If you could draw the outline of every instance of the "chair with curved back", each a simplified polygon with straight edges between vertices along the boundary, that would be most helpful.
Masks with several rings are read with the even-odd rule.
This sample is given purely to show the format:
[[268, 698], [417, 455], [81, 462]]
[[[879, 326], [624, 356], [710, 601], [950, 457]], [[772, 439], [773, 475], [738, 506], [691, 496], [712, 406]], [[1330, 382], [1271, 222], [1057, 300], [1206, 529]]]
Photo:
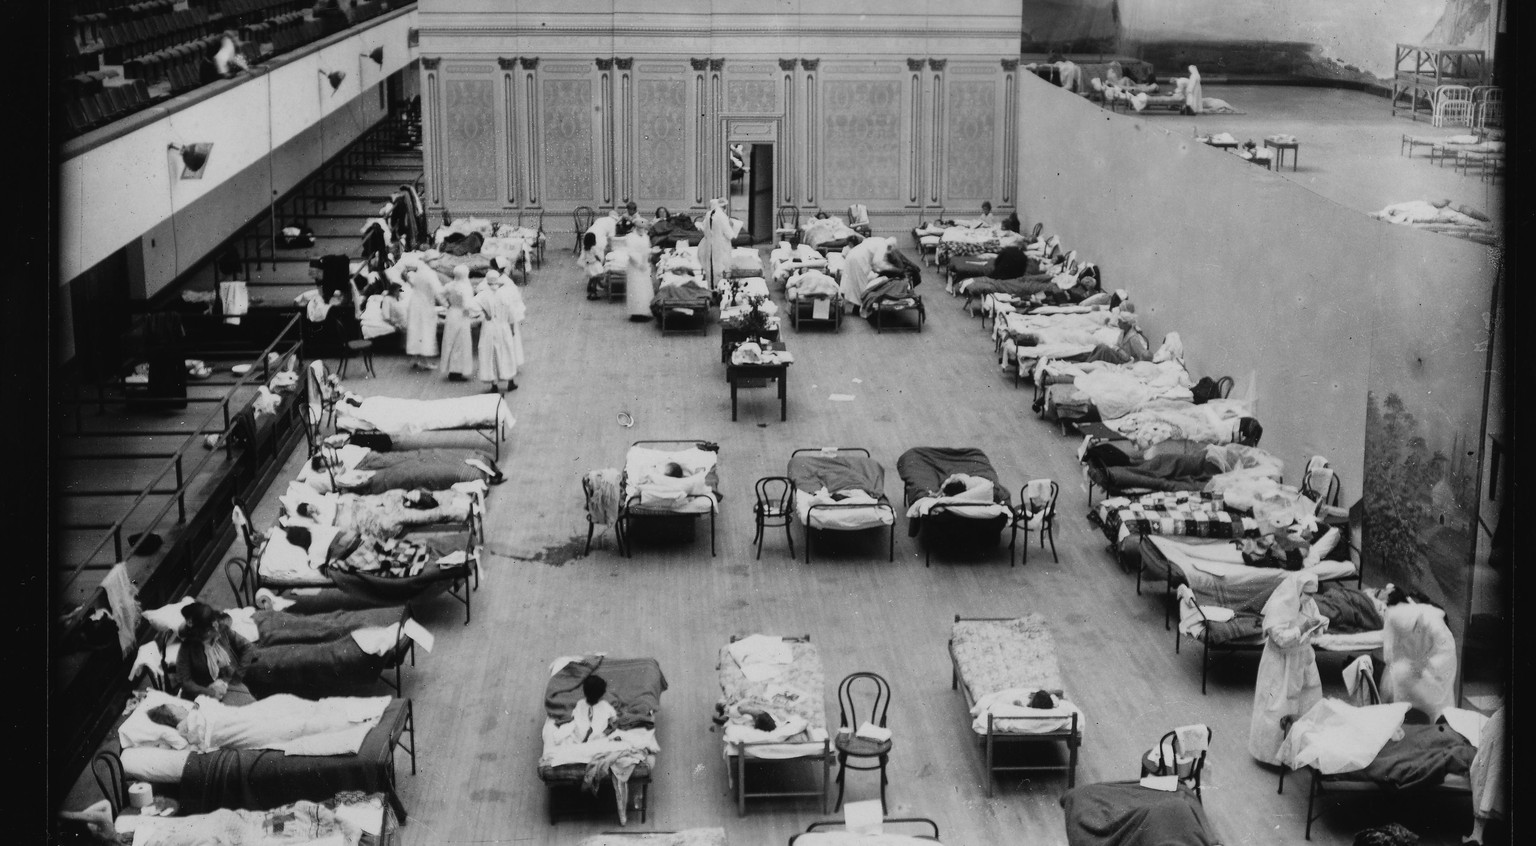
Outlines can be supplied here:
[[540, 209], [535, 230], [535, 238], [532, 247], [532, 256], [536, 267], [542, 268], [545, 248], [548, 239], [544, 227], [544, 210]]
[[1231, 375], [1224, 376], [1217, 380], [1217, 395], [1222, 399], [1228, 398], [1235, 384], [1235, 380]]
[[755, 500], [753, 508], [755, 528], [754, 543], [757, 547], [757, 558], [759, 561], [766, 528], [784, 526], [791, 560], [795, 558], [790, 522], [793, 514], [796, 491], [793, 480], [784, 476], [769, 476], [758, 479], [755, 485]]
[[793, 247], [799, 244], [799, 208], [793, 205], [785, 204], [777, 208], [774, 233], [776, 241], [787, 241]]
[[1049, 539], [1054, 562], [1060, 563], [1054, 544], [1054, 521], [1060, 486], [1052, 479], [1036, 479], [1028, 482], [1021, 488], [1014, 518], [1017, 526], [1022, 529], [1025, 537], [1020, 563], [1027, 563], [1028, 539], [1031, 530], [1038, 535], [1043, 549]]
[[334, 332], [339, 339], [337, 377], [345, 379], [349, 362], [355, 357], [360, 357], [367, 377], [371, 378], [375, 377], [372, 359], [373, 342], [363, 337], [360, 323], [333, 318], [335, 326]]
[[1031, 243], [1038, 239], [1043, 229], [1043, 222], [1037, 222], [1033, 227], [1029, 235], [1028, 242], [1026, 243]]
[[[1141, 776], [1158, 776], [1177, 775], [1178, 779], [1192, 788], [1197, 798], [1201, 799], [1201, 778], [1213, 732], [1208, 725], [1196, 724], [1168, 731], [1153, 748], [1143, 755], [1141, 763]], [[1199, 738], [1203, 731], [1204, 738], [1202, 743]]]
[[110, 804], [113, 817], [116, 818], [124, 809], [126, 802], [126, 786], [124, 769], [119, 756], [110, 750], [102, 749], [91, 759], [90, 770], [103, 796]]
[[596, 212], [591, 206], [581, 205], [572, 210], [574, 233], [573, 255], [579, 255], [581, 248], [583, 235], [594, 223], [596, 219]]
[[[880, 729], [887, 729], [887, 715], [891, 694], [888, 682], [880, 675], [870, 672], [855, 672], [844, 678], [838, 686], [839, 728], [834, 740], [839, 765], [837, 802], [833, 810], [842, 806], [846, 772], [851, 770], [879, 771], [882, 814], [886, 811], [887, 764], [893, 742], [890, 738], [876, 739], [859, 735], [862, 725], [871, 724]], [[876, 758], [878, 763], [871, 765], [849, 764], [848, 758]], [[868, 704], [864, 709], [860, 707], [861, 703]]]

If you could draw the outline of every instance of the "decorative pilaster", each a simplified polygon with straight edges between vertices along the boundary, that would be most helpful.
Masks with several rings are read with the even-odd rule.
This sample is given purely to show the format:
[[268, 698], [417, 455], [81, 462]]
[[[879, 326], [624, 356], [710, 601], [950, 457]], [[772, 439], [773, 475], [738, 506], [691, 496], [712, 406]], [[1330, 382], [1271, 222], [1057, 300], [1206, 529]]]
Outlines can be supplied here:
[[1001, 65], [1004, 71], [1011, 73], [1017, 70], [1021, 60], [1014, 58], [1005, 58], [1001, 60]]
[[518, 61], [517, 57], [498, 57], [497, 62], [501, 72], [503, 107], [506, 123], [505, 132], [500, 134], [505, 141], [506, 169], [505, 195], [507, 203], [516, 205], [518, 197], [521, 172], [517, 153], [518, 143], [520, 139], [517, 129], [518, 124], [515, 93], [518, 87], [515, 72]]
[[801, 58], [800, 62], [805, 75], [806, 101], [805, 105], [806, 125], [805, 165], [806, 169], [805, 184], [805, 204], [809, 206], [814, 205], [819, 194], [819, 134], [821, 126], [819, 111], [818, 82], [818, 70], [820, 59]]
[[635, 113], [634, 106], [634, 96], [633, 57], [621, 58], [615, 57], [614, 62], [618, 78], [617, 112], [615, 123], [619, 134], [616, 140], [619, 155], [617, 159], [618, 172], [616, 180], [617, 195], [627, 202], [636, 193], [634, 159], [636, 134], [634, 130]]
[[600, 57], [595, 60], [599, 75], [599, 107], [602, 129], [599, 135], [599, 165], [602, 201], [604, 205], [611, 205], [614, 193], [615, 177], [615, 133], [614, 96], [612, 75], [613, 59]]
[[632, 69], [634, 60], [634, 57], [615, 57], [614, 61], [616, 68], [622, 71], [628, 71]]
[[945, 100], [943, 82], [943, 72], [948, 59], [936, 59], [929, 57], [928, 62], [931, 74], [932, 120], [928, 161], [929, 165], [929, 185], [928, 202], [942, 206], [943, 187], [944, 133]]
[[1018, 159], [1017, 70], [1020, 63], [1018, 59], [1003, 58], [1000, 62], [1004, 72], [1003, 149], [1002, 184], [1000, 194], [1001, 202], [1006, 205], [1013, 205], [1016, 201], [1014, 192], [1017, 187]]
[[779, 164], [775, 169], [777, 204], [793, 204], [797, 181], [798, 170], [794, 153], [797, 116], [795, 98], [795, 69], [797, 59], [778, 59], [778, 65], [781, 71], [781, 81], [783, 92], [783, 111], [784, 119], [780, 134]]
[[537, 142], [539, 135], [539, 122], [536, 71], [539, 61], [538, 57], [521, 57], [520, 62], [522, 69], [520, 73], [523, 96], [523, 137], [521, 146], [524, 153], [524, 169], [526, 206], [536, 206], [540, 204], [541, 186], [540, 157], [534, 152], [541, 148]]
[[601, 71], [607, 71], [612, 69], [613, 65], [613, 59], [610, 58], [599, 57], [595, 59], [596, 67]]
[[718, 72], [723, 71], [725, 60], [724, 58], [711, 58], [709, 61], [709, 69], [714, 72]]
[[708, 129], [710, 139], [707, 158], [711, 167], [709, 184], [711, 197], [728, 196], [725, 144], [718, 117], [723, 109], [723, 78], [724, 58], [710, 58], [709, 63], [710, 119]]
[[793, 70], [796, 64], [797, 60], [793, 58], [787, 59], [777, 59], [780, 70], [786, 72], [794, 71]]
[[924, 82], [922, 72], [926, 60], [921, 58], [907, 58], [911, 122], [909, 129], [910, 144], [907, 193], [907, 203], [919, 206], [924, 198], [924, 161], [923, 154], [926, 146], [923, 131], [923, 102]]
[[697, 72], [701, 72], [707, 69], [709, 61], [707, 58], [689, 58], [689, 62], [692, 69]]
[[423, 148], [426, 177], [429, 197], [427, 203], [435, 208], [443, 208], [443, 157], [445, 148], [442, 142], [442, 121], [439, 115], [441, 104], [439, 69], [441, 59], [437, 57], [422, 57], [421, 62], [423, 77], [422, 92]]
[[709, 184], [710, 138], [710, 128], [712, 121], [708, 108], [706, 71], [708, 67], [708, 58], [690, 58], [690, 65], [694, 73], [694, 81], [696, 125], [694, 134], [695, 144], [694, 158], [695, 164], [693, 202], [695, 206], [703, 206], [705, 199], [705, 193]]
[[906, 58], [906, 64], [910, 72], [917, 72], [921, 70], [925, 63], [925, 59], [921, 58]]
[[441, 61], [441, 57], [422, 57], [421, 62], [423, 69], [430, 71], [434, 71], [439, 68]]

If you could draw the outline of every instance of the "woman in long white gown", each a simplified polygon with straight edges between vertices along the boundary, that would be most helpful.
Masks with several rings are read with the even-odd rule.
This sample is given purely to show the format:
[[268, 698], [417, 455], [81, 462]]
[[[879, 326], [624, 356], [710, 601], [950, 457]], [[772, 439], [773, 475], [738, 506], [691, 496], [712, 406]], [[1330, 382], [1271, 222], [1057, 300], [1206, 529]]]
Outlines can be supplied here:
[[448, 302], [443, 331], [442, 354], [439, 367], [453, 381], [466, 381], [475, 371], [475, 357], [471, 315], [478, 312], [473, 288], [469, 280], [469, 268], [460, 264], [455, 270], [454, 278], [444, 289], [444, 299]]
[[731, 243], [731, 222], [724, 199], [713, 199], [705, 216], [702, 228], [704, 235], [699, 247], [699, 260], [704, 270], [705, 276], [712, 290], [717, 288], [721, 280], [727, 278], [732, 250]]
[[1383, 702], [1408, 702], [1432, 721], [1438, 719], [1445, 710], [1456, 705], [1455, 681], [1458, 663], [1454, 636], [1445, 622], [1445, 612], [1436, 606], [1407, 599], [1399, 602], [1395, 596], [1391, 599], [1384, 620], [1383, 643], [1384, 667], [1381, 686]]
[[443, 299], [444, 291], [436, 271], [419, 262], [413, 262], [395, 266], [386, 272], [388, 276], [399, 267], [409, 285], [410, 294], [406, 309], [406, 354], [412, 359], [411, 366], [416, 369], [431, 369], [431, 364], [427, 359], [438, 355], [437, 318], [436, 307]]
[[489, 270], [486, 276], [486, 284], [474, 299], [483, 317], [478, 352], [478, 380], [490, 383], [492, 392], [498, 392], [497, 382], [504, 380], [508, 382], [508, 391], [517, 390], [516, 376], [521, 362], [517, 347], [517, 326], [525, 317], [525, 308], [520, 293], [507, 277], [495, 270]]
[[624, 251], [627, 255], [626, 272], [626, 304], [629, 317], [633, 322], [651, 319], [650, 304], [654, 293], [650, 272], [650, 239], [646, 234], [634, 228], [626, 221], [621, 221], [611, 249]]
[[1321, 684], [1311, 639], [1326, 629], [1328, 621], [1319, 611], [1314, 597], [1319, 587], [1315, 573], [1296, 572], [1290, 575], [1275, 589], [1263, 610], [1263, 628], [1265, 643], [1258, 671], [1248, 745], [1249, 753], [1260, 762], [1282, 764], [1278, 753], [1286, 735], [1281, 720], [1299, 718], [1322, 698]]

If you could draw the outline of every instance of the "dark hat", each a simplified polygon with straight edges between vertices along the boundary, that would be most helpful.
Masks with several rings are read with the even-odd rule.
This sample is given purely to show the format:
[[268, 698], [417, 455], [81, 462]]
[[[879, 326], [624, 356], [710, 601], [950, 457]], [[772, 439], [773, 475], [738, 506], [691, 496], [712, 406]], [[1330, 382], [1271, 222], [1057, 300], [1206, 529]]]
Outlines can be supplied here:
[[154, 533], [135, 533], [128, 537], [129, 546], [136, 546], [135, 554], [142, 555], [152, 555], [161, 548], [163, 541], [162, 537]]

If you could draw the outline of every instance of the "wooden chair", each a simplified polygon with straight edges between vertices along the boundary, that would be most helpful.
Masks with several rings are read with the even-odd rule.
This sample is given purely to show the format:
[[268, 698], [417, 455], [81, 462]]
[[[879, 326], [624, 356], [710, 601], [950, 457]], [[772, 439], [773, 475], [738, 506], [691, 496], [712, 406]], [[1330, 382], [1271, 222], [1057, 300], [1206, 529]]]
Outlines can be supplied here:
[[757, 547], [757, 559], [760, 560], [765, 528], [784, 526], [791, 560], [795, 558], [790, 524], [794, 510], [794, 502], [796, 491], [793, 480], [782, 476], [770, 476], [758, 479], [755, 485], [756, 500], [753, 507], [755, 527], [754, 543]]
[[542, 268], [544, 257], [544, 252], [547, 241], [547, 236], [544, 229], [544, 212], [541, 208], [535, 229], [536, 234], [534, 242], [532, 246], [532, 255], [536, 267]]
[[[855, 672], [844, 678], [837, 689], [840, 715], [839, 729], [834, 739], [839, 765], [837, 802], [833, 810], [842, 807], [846, 772], [851, 770], [879, 771], [882, 813], [886, 812], [886, 797], [888, 757], [894, 742], [890, 739], [878, 740], [857, 736], [856, 731], [867, 722], [882, 728], [887, 728], [887, 714], [891, 694], [889, 685], [883, 677], [871, 672]], [[849, 764], [848, 758], [877, 760], [877, 764], [867, 765]], [[860, 700], [866, 700], [870, 703], [867, 712], [859, 708]], [[860, 687], [869, 688], [869, 692], [861, 696], [858, 692]]]
[[1224, 376], [1217, 380], [1217, 388], [1219, 397], [1224, 399], [1229, 397], [1236, 381], [1230, 376]]
[[581, 205], [573, 209], [574, 240], [573, 255], [580, 254], [583, 234], [594, 224], [596, 217], [596, 212], [591, 206]]
[[366, 376], [372, 379], [375, 375], [372, 359], [373, 342], [363, 337], [360, 323], [345, 323], [336, 318], [334, 330], [341, 341], [338, 351], [337, 376], [345, 379], [350, 360], [355, 357], [361, 357]]
[[93, 758], [90, 766], [92, 774], [102, 794], [110, 802], [113, 818], [117, 817], [126, 805], [126, 791], [124, 770], [119, 756], [111, 750], [99, 750]]
[[1198, 755], [1186, 755], [1179, 744], [1176, 731], [1169, 731], [1161, 739], [1157, 745], [1143, 756], [1141, 764], [1141, 775], [1177, 775], [1180, 781], [1189, 785], [1196, 794], [1197, 799], [1201, 799], [1201, 776], [1213, 734], [1209, 726], [1201, 725], [1206, 731], [1206, 748], [1200, 750]]
[[777, 211], [774, 234], [776, 241], [788, 241], [792, 247], [799, 245], [799, 209], [795, 206], [786, 204], [780, 206]]
[[1042, 550], [1049, 539], [1054, 562], [1060, 563], [1054, 544], [1054, 521], [1060, 486], [1052, 479], [1039, 479], [1028, 482], [1021, 488], [1014, 518], [1015, 524], [1026, 534], [1021, 561], [1027, 563], [1028, 537], [1031, 530], [1038, 534]]

